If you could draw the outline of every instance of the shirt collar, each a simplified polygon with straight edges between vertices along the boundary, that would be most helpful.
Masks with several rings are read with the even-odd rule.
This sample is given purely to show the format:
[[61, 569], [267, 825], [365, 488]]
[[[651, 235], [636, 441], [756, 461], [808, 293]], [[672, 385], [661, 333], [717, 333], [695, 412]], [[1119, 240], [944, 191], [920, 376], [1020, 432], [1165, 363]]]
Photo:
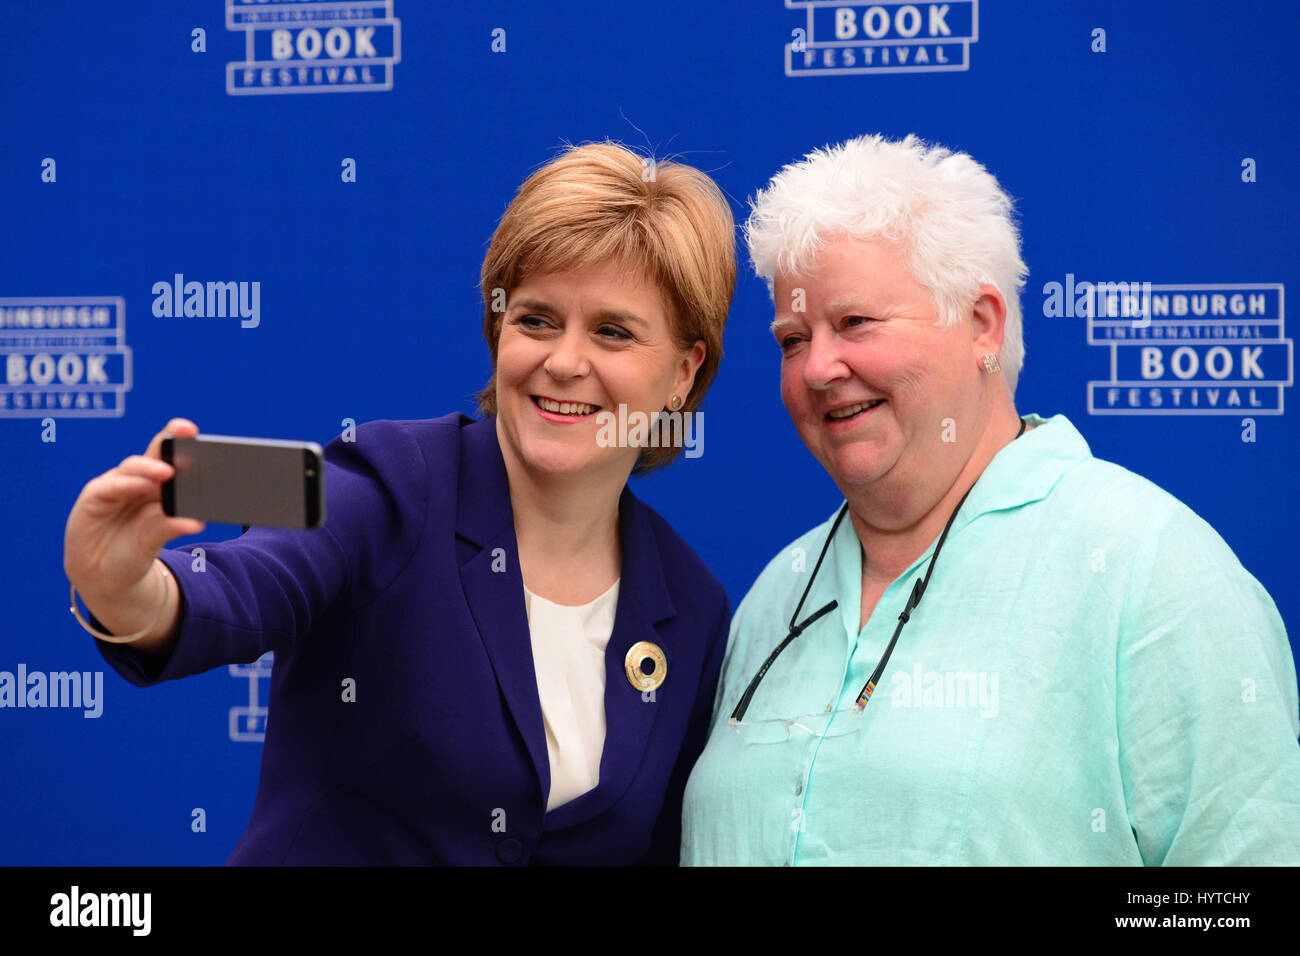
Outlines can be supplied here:
[[1033, 428], [999, 450], [977, 481], [956, 520], [950, 535], [982, 514], [1021, 506], [1045, 498], [1074, 462], [1092, 457], [1086, 441], [1064, 415], [1059, 414], [1049, 419], [1030, 413], [1023, 416]]
[[[1072, 464], [1092, 456], [1086, 440], [1062, 413], [1047, 419], [1030, 412], [1023, 416], [1033, 428], [1000, 449], [978, 479], [953, 523], [945, 547], [952, 547], [954, 538], [969, 523], [984, 514], [1019, 507], [1045, 498]], [[819, 601], [811, 593], [800, 616], [819, 608], [833, 597], [840, 602], [839, 615], [847, 634], [854, 640], [859, 632], [861, 596], [861, 544], [847, 515], [838, 528], [822, 574], [827, 574], [827, 587], [818, 582]], [[910, 579], [923, 569], [938, 541], [938, 533], [926, 549], [900, 576], [911, 587]]]

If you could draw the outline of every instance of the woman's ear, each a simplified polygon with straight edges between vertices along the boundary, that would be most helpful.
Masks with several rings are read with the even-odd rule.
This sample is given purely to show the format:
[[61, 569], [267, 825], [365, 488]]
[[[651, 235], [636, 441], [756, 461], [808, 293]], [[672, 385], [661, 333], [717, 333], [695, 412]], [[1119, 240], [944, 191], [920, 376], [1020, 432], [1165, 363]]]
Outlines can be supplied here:
[[681, 360], [675, 381], [673, 394], [679, 396], [684, 403], [692, 388], [697, 373], [707, 355], [707, 345], [703, 339], [697, 339]]
[[986, 353], [999, 354], [1002, 346], [1006, 316], [1006, 303], [997, 287], [990, 285], [983, 285], [977, 291], [977, 296], [970, 310], [974, 351], [977, 361]]

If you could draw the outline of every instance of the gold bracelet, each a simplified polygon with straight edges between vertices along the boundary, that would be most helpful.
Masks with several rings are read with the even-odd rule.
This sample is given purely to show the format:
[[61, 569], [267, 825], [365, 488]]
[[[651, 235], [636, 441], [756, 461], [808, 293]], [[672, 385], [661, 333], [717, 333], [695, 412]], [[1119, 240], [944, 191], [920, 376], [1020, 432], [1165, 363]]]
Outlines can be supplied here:
[[164, 596], [162, 606], [153, 622], [145, 628], [131, 635], [121, 636], [112, 635], [98, 630], [91, 626], [82, 616], [77, 606], [77, 598], [75, 586], [70, 583], [71, 612], [84, 629], [97, 638], [110, 643], [128, 643], [138, 640], [151, 632], [161, 619], [169, 603], [169, 589], [168, 580], [170, 575], [165, 564], [155, 558], [155, 563], [160, 569], [163, 578]]

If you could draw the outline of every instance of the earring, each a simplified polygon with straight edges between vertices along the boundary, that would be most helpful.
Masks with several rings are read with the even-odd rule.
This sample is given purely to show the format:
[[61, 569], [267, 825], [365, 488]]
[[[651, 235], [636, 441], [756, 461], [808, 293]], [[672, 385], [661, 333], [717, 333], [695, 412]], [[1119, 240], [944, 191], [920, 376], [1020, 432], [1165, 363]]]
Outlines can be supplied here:
[[670, 400], [669, 405], [670, 410], [675, 411], [679, 410], [682, 406], [682, 399], [675, 394]]
[[995, 353], [985, 353], [982, 357], [982, 363], [985, 372], [992, 374], [999, 373], [1002, 369], [998, 357]]

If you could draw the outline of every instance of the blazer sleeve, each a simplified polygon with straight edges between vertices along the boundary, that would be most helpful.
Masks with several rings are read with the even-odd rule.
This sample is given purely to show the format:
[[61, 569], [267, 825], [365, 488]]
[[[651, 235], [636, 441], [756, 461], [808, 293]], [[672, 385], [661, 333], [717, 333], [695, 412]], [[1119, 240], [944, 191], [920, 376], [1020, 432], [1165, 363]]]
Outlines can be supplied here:
[[236, 539], [163, 550], [159, 555], [180, 587], [182, 604], [178, 639], [168, 656], [142, 654], [126, 645], [94, 640], [104, 659], [128, 681], [140, 687], [193, 674], [226, 664], [250, 662], [308, 634], [327, 614], [344, 614], [381, 592], [407, 563], [419, 541], [427, 503], [424, 459], [418, 443], [401, 423], [379, 420], [357, 427], [354, 440], [333, 439], [325, 449], [325, 523], [312, 530], [253, 528]]
[[721, 602], [721, 617], [715, 625], [695, 699], [691, 716], [656, 825], [652, 834], [650, 851], [637, 865], [646, 866], [678, 866], [680, 857], [683, 801], [688, 778], [705, 745], [709, 732], [714, 701], [729, 634], [731, 614], [729, 600], [724, 591]]

